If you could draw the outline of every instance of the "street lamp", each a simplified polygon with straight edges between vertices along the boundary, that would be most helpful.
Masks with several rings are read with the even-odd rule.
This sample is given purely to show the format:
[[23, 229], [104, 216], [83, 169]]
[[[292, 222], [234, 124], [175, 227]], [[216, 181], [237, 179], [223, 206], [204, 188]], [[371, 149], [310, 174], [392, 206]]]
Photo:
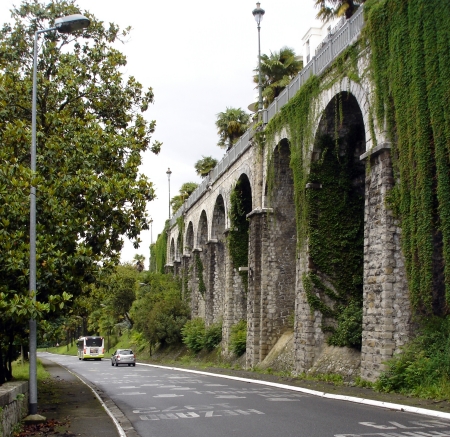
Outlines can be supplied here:
[[170, 177], [172, 173], [169, 167], [166, 173], [168, 176], [168, 180], [169, 196], [169, 220], [171, 219], [171, 215], [170, 200]]
[[[56, 30], [61, 33], [71, 33], [89, 26], [91, 20], [80, 14], [75, 14], [55, 19], [55, 27], [36, 31], [34, 39], [33, 68], [32, 85], [33, 83], [32, 96], [32, 132], [31, 155], [31, 163], [30, 165], [32, 173], [36, 173], [36, 112], [37, 90], [37, 41], [40, 34]], [[30, 363], [29, 372], [30, 376], [29, 381], [29, 415], [33, 416], [37, 415], [37, 383], [36, 352], [37, 346], [36, 323], [36, 319], [30, 319], [29, 326], [30, 326], [29, 343]], [[31, 186], [30, 195], [30, 270], [29, 291], [33, 301], [36, 302], [36, 187]]]
[[260, 3], [258, 1], [256, 4], [257, 7], [252, 11], [253, 16], [254, 16], [257, 23], [258, 35], [258, 87], [259, 91], [258, 110], [260, 114], [263, 108], [262, 91], [261, 65], [261, 61], [260, 38], [260, 24], [263, 18], [265, 11], [260, 7]]

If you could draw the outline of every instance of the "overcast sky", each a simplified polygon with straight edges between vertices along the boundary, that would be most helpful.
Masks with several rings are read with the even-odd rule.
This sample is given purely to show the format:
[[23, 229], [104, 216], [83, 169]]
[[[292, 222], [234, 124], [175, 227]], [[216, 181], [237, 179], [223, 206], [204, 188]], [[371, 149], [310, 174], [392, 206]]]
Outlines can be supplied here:
[[[146, 117], [156, 120], [156, 130], [153, 139], [163, 142], [162, 152], [157, 157], [149, 152], [144, 156], [141, 171], [146, 174], [155, 185], [157, 198], [148, 204], [148, 211], [153, 220], [152, 232], [153, 242], [162, 230], [169, 213], [168, 181], [166, 172], [169, 166], [172, 172], [170, 183], [171, 196], [175, 195], [184, 182], [201, 182], [195, 172], [194, 163], [203, 156], [212, 156], [220, 160], [225, 152], [217, 146], [218, 137], [215, 126], [216, 114], [223, 111], [228, 107], [240, 107], [245, 109], [256, 99], [257, 91], [252, 80], [253, 70], [257, 65], [258, 44], [256, 23], [251, 13], [257, 2], [246, 0], [229, 0], [222, 2], [208, 0], [172, 1], [120, 0], [77, 0], [78, 7], [91, 12], [106, 23], [113, 22], [124, 28], [131, 25], [132, 31], [130, 38], [120, 48], [129, 61], [124, 73], [133, 76], [146, 87], [153, 87], [156, 102], [148, 109]], [[302, 38], [309, 28], [317, 24], [315, 17], [314, 0], [263, 0], [260, 5], [266, 12], [261, 25], [261, 53], [278, 50], [285, 45], [291, 47], [301, 56]], [[126, 241], [121, 257], [123, 262], [131, 261], [136, 253], [144, 255], [148, 267], [151, 230], [142, 233], [140, 249], [135, 250], [130, 242]], [[9, 21], [11, 6], [20, 4], [20, 0], [0, 0], [0, 22]]]

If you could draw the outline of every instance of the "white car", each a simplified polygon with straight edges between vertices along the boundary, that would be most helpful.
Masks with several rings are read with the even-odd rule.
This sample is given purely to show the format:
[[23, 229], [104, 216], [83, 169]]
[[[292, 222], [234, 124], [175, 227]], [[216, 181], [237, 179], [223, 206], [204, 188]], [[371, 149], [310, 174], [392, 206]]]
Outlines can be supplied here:
[[120, 364], [126, 364], [129, 366], [135, 366], [136, 364], [136, 358], [132, 350], [130, 349], [117, 349], [113, 354], [111, 357], [111, 365], [116, 367]]

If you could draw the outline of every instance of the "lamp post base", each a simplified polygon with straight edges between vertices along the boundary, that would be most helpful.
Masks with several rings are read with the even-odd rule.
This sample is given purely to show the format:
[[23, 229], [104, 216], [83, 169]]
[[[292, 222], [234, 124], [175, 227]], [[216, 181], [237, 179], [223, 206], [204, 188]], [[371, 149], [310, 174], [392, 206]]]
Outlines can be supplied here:
[[26, 424], [38, 424], [43, 423], [46, 421], [46, 417], [42, 416], [38, 414], [31, 414], [29, 415], [23, 419], [23, 422]]

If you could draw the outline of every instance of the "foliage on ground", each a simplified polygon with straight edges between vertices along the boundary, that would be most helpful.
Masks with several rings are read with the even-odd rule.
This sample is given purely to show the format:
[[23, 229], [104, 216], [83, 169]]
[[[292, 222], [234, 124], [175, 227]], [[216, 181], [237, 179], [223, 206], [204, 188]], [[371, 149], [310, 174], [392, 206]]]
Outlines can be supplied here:
[[229, 347], [230, 351], [234, 353], [237, 357], [243, 355], [246, 350], [247, 330], [247, 322], [244, 320], [242, 320], [231, 326], [230, 332]]
[[418, 336], [403, 348], [402, 352], [387, 363], [388, 370], [383, 373], [375, 384], [376, 389], [387, 392], [398, 392], [404, 394], [433, 399], [450, 399], [450, 318], [432, 317], [422, 324]]
[[222, 341], [222, 323], [217, 323], [206, 327], [204, 319], [200, 318], [195, 318], [186, 323], [182, 330], [182, 341], [192, 353], [197, 353], [204, 349], [209, 352], [213, 351]]
[[[12, 375], [14, 380], [29, 380], [29, 362], [25, 360], [22, 362], [20, 358], [19, 360], [12, 362]], [[37, 381], [43, 381], [49, 378], [49, 373], [47, 372], [39, 359], [38, 358], [36, 364], [37, 376]]]
[[148, 272], [142, 279], [142, 284], [137, 293], [137, 297], [132, 306], [131, 313], [136, 325], [136, 330], [142, 333], [142, 334], [151, 347], [158, 345], [163, 346], [170, 344], [181, 342], [181, 330], [190, 317], [190, 309], [187, 303], [181, 296], [181, 281], [177, 278], [168, 274], [152, 273]]

